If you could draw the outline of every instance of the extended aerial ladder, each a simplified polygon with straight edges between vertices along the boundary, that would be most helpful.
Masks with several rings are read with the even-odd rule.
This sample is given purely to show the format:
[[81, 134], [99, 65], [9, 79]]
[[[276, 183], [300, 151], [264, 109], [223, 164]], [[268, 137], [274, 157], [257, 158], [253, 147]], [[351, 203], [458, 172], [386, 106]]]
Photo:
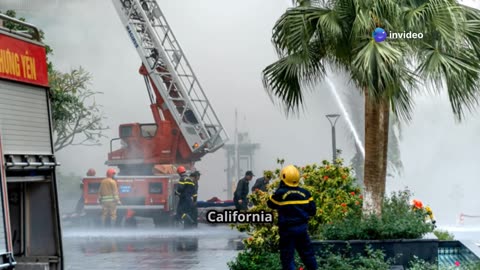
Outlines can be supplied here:
[[214, 111], [187, 59], [156, 1], [152, 0], [113, 0], [114, 5], [121, 20], [142, 61], [140, 72], [144, 76], [151, 104], [150, 106], [155, 120], [155, 124], [122, 124], [119, 129], [120, 137], [111, 141], [121, 140], [123, 146], [120, 150], [113, 151], [112, 143], [107, 165], [118, 166], [124, 175], [148, 174], [154, 164], [190, 164], [198, 160], [207, 153], [215, 151], [222, 147], [228, 138], [227, 134]]

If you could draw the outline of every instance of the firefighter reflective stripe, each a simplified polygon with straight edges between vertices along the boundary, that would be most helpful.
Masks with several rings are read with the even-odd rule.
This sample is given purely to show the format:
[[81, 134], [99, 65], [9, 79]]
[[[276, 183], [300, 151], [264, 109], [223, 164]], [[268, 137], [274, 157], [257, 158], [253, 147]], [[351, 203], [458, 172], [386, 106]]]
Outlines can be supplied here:
[[116, 183], [113, 179], [109, 178], [106, 178], [102, 180], [98, 193], [100, 201], [103, 202], [119, 201], [118, 188]]
[[117, 196], [108, 195], [106, 196], [101, 196], [100, 200], [103, 202], [111, 201], [115, 201], [119, 200], [119, 197]]
[[188, 181], [182, 181], [177, 184], [184, 185], [196, 185], [192, 182]]
[[310, 199], [302, 200], [298, 200], [286, 201], [280, 202], [273, 199], [273, 196], [270, 196], [270, 200], [274, 203], [278, 205], [288, 205], [303, 204], [307, 204], [311, 201], [313, 201], [313, 197], [308, 198]]

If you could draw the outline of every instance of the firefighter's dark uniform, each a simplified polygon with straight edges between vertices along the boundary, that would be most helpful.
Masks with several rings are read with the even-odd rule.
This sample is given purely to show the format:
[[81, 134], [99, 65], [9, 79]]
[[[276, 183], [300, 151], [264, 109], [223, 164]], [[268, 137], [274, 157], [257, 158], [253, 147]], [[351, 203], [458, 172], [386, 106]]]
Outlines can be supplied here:
[[253, 192], [255, 192], [257, 189], [262, 191], [265, 192], [267, 191], [267, 185], [269, 182], [270, 181], [265, 178], [267, 177], [262, 177], [257, 179], [251, 190]]
[[279, 246], [282, 265], [283, 270], [295, 270], [294, 258], [295, 250], [298, 252], [303, 262], [308, 270], [313, 270], [317, 269], [317, 264], [315, 256], [307, 229], [309, 218], [315, 215], [316, 210], [316, 206], [310, 193], [305, 189], [298, 187], [292, 187], [288, 186], [281, 181], [280, 186], [274, 194], [272, 195], [267, 203], [270, 208], [278, 210], [278, 221], [280, 240]]
[[[198, 182], [198, 178], [195, 182], [194, 180], [195, 189], [195, 193], [193, 196], [193, 202], [194, 206], [192, 210], [192, 218], [194, 222], [193, 226], [196, 227], [198, 226], [198, 210], [197, 205], [198, 189], [199, 187]], [[200, 177], [200, 173], [197, 171], [195, 172], [194, 172], [189, 176], [194, 177]]]
[[184, 220], [185, 227], [191, 227], [193, 223], [192, 215], [194, 207], [194, 197], [196, 197], [195, 185], [193, 181], [186, 175], [182, 175], [177, 186], [176, 193], [179, 197], [179, 200], [177, 210], [177, 220]]
[[[234, 194], [234, 203], [237, 210], [247, 210], [248, 208], [248, 201], [247, 196], [249, 192], [249, 182], [245, 177], [241, 179], [238, 182], [235, 193]], [[242, 203], [237, 202], [242, 199]]]

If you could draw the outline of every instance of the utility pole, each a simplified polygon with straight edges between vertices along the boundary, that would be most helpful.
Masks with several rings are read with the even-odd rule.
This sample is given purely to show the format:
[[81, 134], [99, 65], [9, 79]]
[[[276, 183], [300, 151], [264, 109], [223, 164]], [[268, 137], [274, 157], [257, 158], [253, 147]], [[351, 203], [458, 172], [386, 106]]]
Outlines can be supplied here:
[[235, 111], [235, 125], [234, 144], [235, 148], [234, 153], [235, 153], [234, 160], [234, 166], [235, 170], [234, 173], [235, 181], [238, 181], [239, 179], [240, 164], [239, 157], [239, 151], [238, 132], [238, 113], [236, 108]]
[[260, 148], [260, 144], [256, 143], [252, 143], [247, 132], [239, 130], [238, 125], [238, 113], [235, 109], [235, 127], [234, 140], [232, 144], [225, 144], [223, 148], [226, 150], [227, 166], [226, 173], [227, 171], [227, 199], [231, 199], [233, 195], [234, 183], [238, 181], [243, 176], [242, 174], [249, 170], [253, 170], [254, 164], [254, 152]]

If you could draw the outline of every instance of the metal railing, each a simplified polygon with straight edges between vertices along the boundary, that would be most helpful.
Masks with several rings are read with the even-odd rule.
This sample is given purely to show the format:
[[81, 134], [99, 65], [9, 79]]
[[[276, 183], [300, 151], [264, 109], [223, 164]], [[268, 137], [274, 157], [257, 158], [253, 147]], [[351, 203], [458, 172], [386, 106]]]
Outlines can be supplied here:
[[0, 24], [0, 29], [2, 29], [14, 34], [27, 38], [35, 40], [41, 42], [41, 37], [39, 29], [35, 26], [31, 24], [22, 21], [11, 17], [4, 14], [0, 14], [0, 20], [3, 21], [7, 21], [27, 28], [32, 30], [33, 32], [30, 37], [27, 33], [13, 30], [5, 27]]

